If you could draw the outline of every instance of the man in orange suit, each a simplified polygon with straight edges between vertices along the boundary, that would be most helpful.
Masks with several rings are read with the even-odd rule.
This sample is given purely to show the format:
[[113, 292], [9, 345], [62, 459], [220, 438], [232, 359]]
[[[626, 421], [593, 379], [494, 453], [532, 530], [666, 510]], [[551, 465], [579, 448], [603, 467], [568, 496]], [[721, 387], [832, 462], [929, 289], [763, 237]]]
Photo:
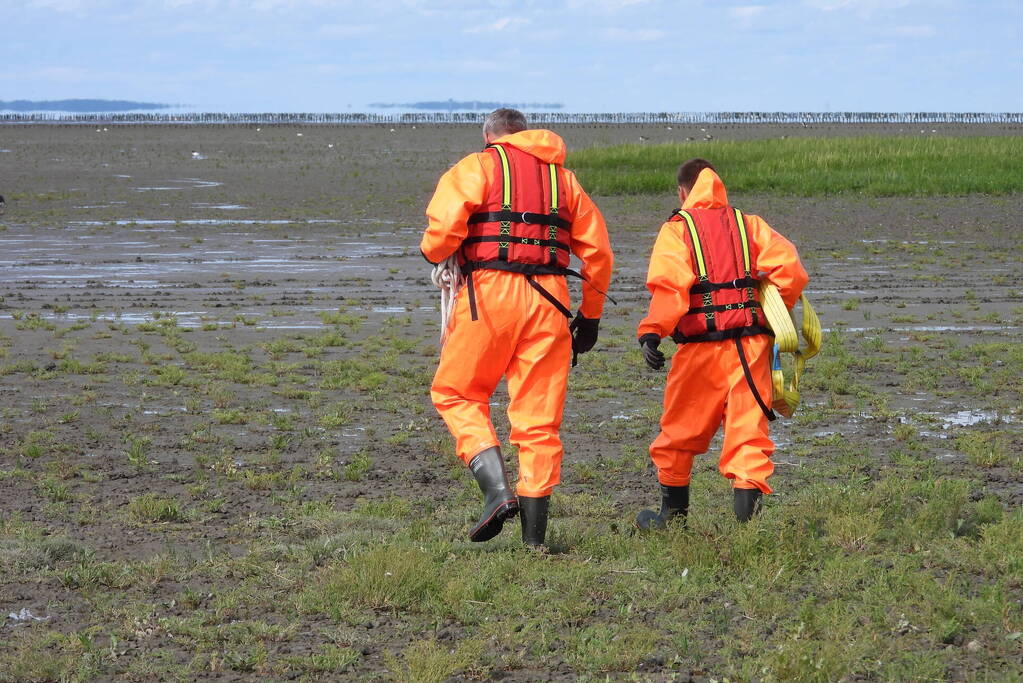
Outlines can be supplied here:
[[[426, 212], [429, 222], [420, 246], [426, 260], [436, 264], [455, 254], [465, 281], [457, 297], [431, 391], [432, 401], [456, 440], [457, 455], [469, 466], [484, 495], [484, 510], [468, 536], [474, 541], [488, 541], [500, 532], [506, 519], [521, 513], [523, 543], [532, 546], [544, 546], [550, 494], [559, 481], [563, 450], [559, 435], [571, 355], [588, 352], [595, 344], [614, 259], [602, 215], [580, 186], [573, 173], [562, 167], [567, 150], [561, 138], [549, 130], [527, 130], [525, 116], [513, 109], [498, 109], [487, 118], [483, 130], [485, 150], [465, 157], [442, 176]], [[503, 376], [508, 379], [510, 439], [518, 448], [519, 473], [515, 496], [510, 490], [499, 440], [490, 419], [490, 397]], [[573, 320], [566, 276], [577, 274], [567, 268], [572, 253], [582, 261], [582, 302]]]
[[761, 495], [772, 493], [766, 481], [774, 470], [770, 457], [775, 449], [767, 426], [773, 418], [770, 369], [773, 340], [757, 295], [758, 280], [765, 279], [777, 286], [787, 307], [791, 309], [809, 279], [794, 246], [759, 217], [745, 214], [729, 205], [725, 187], [711, 164], [704, 159], [691, 159], [680, 167], [677, 179], [681, 208], [662, 226], [651, 256], [646, 285], [652, 294], [648, 314], [639, 324], [637, 334], [647, 365], [657, 370], [664, 366], [664, 355], [657, 349], [662, 337], [671, 336], [679, 344], [667, 379], [659, 434], [648, 450], [658, 472], [661, 494], [661, 510], [643, 510], [635, 522], [640, 529], [662, 528], [669, 519], [686, 517], [689, 505], [689, 486], [694, 456], [705, 452], [723, 420], [725, 432], [718, 470], [733, 483], [733, 509], [739, 521], [748, 521], [759, 509]]

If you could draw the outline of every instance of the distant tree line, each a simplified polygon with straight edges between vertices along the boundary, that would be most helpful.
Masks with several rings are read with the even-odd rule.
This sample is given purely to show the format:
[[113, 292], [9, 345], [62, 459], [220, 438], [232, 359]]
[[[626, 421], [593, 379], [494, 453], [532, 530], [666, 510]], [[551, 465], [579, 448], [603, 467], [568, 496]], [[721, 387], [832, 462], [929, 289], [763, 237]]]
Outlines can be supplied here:
[[[527, 116], [532, 124], [570, 124], [574, 123], [623, 124], [661, 123], [686, 124], [832, 124], [853, 123], [918, 124], [948, 123], [952, 124], [1023, 123], [1023, 112], [1005, 113], [913, 112], [733, 112], [589, 113], [531, 112]], [[230, 125], [317, 124], [361, 125], [366, 124], [481, 124], [487, 112], [460, 112], [428, 113], [397, 114], [337, 113], [198, 113], [165, 114], [161, 113], [110, 113], [70, 114], [40, 113], [24, 114], [14, 113], [0, 114], [0, 124], [29, 124], [38, 123], [95, 125], [100, 124], [226, 124]]]
[[156, 103], [98, 99], [67, 99], [63, 100], [42, 100], [38, 101], [26, 100], [0, 101], [0, 110], [8, 110], [18, 112], [61, 112], [90, 113], [101, 112], [105, 113], [116, 112], [125, 112], [139, 110], [153, 110], [170, 108], [174, 105]]
[[370, 103], [369, 107], [378, 108], [399, 108], [435, 111], [442, 110], [450, 112], [455, 110], [492, 111], [499, 108], [514, 108], [522, 110], [553, 109], [562, 109], [564, 105], [560, 103], [510, 103], [479, 101], [462, 101], [449, 100], [445, 101], [428, 101], [408, 103]]

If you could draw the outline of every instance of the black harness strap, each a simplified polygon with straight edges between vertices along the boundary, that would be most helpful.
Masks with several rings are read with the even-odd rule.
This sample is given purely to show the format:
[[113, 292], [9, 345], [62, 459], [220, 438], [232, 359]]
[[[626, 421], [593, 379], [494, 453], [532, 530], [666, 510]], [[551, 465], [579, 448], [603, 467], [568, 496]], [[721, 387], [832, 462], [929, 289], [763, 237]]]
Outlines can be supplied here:
[[471, 271], [466, 274], [466, 284], [468, 292], [468, 296], [471, 318], [472, 321], [478, 321], [478, 316], [475, 293], [472, 279], [472, 275]]
[[676, 332], [671, 338], [678, 344], [717, 341], [741, 338], [747, 336], [752, 336], [763, 334], [774, 336], [773, 332], [769, 328], [761, 326], [748, 326], [739, 328], [733, 328], [725, 330], [717, 330], [699, 335], [686, 336]]
[[545, 264], [533, 264], [492, 260], [490, 261], [467, 261], [460, 266], [463, 275], [478, 270], [498, 270], [516, 272], [526, 275], [544, 275], [548, 274], [577, 277], [583, 279], [581, 274], [573, 270]]
[[766, 405], [761, 396], [756, 386], [750, 370], [749, 365], [742, 346], [741, 338], [736, 337], [734, 341], [745, 378], [756, 401], [766, 417], [770, 421], [774, 421], [777, 417], [773, 410]]
[[500, 235], [484, 235], [478, 236], [466, 237], [462, 243], [466, 245], [479, 243], [500, 242], [509, 242], [519, 244], [540, 246], [564, 250], [568, 252], [569, 246], [556, 240], [550, 240], [544, 239], [523, 237], [511, 235], [504, 236]]
[[736, 310], [760, 308], [761, 306], [760, 302], [755, 301], [745, 301], [733, 303], [696, 307], [690, 308], [685, 315], [694, 314], [701, 314]]
[[571, 222], [556, 215], [528, 212], [520, 212], [508, 210], [489, 212], [480, 212], [472, 214], [467, 220], [467, 224], [472, 224], [498, 222], [504, 222], [553, 226], [567, 230], [571, 228]]
[[755, 287], [760, 283], [758, 279], [750, 277], [744, 277], [727, 282], [699, 282], [689, 289], [691, 294], [702, 294], [723, 289], [739, 289]]
[[534, 280], [532, 275], [526, 275], [526, 279], [530, 286], [562, 313], [567, 318], [572, 319], [572, 312], [565, 306], [553, 295]]
[[472, 277], [472, 273], [478, 270], [488, 269], [515, 272], [525, 275], [530, 285], [570, 320], [572, 316], [571, 311], [566, 307], [538, 283], [533, 280], [534, 275], [548, 275], [573, 276], [585, 280], [581, 274], [568, 268], [553, 267], [543, 264], [527, 264], [503, 261], [489, 261], [485, 262], [467, 262], [460, 267], [465, 276], [471, 317], [472, 321], [478, 321], [478, 313], [475, 292]]

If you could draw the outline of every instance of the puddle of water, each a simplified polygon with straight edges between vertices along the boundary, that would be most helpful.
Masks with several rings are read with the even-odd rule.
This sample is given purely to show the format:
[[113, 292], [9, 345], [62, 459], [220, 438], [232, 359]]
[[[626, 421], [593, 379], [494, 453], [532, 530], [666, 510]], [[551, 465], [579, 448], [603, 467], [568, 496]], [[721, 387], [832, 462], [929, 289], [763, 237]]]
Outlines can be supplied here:
[[895, 243], [907, 245], [912, 244], [926, 245], [933, 244], [951, 245], [958, 244], [975, 244], [975, 241], [940, 240], [933, 241], [923, 240], [912, 241], [902, 240], [894, 240], [882, 238], [880, 239], [862, 239], [858, 241], [865, 244], [880, 243]]
[[[108, 221], [70, 221], [67, 227], [74, 228], [88, 226], [132, 226], [136, 225], [149, 226], [176, 225], [201, 225], [205, 226], [230, 225], [286, 225], [319, 224], [344, 224], [342, 220], [328, 219], [290, 220], [278, 219], [232, 219], [213, 218], [209, 219], [124, 219]], [[252, 234], [250, 233], [226, 233], [230, 234]]]
[[872, 332], [892, 330], [896, 332], [993, 332], [1010, 331], [1023, 329], [1019, 326], [969, 325], [961, 326], [895, 326], [873, 327], [856, 327], [822, 328], [823, 332], [831, 332], [837, 330], [844, 332]]
[[216, 204], [198, 203], [194, 203], [192, 208], [205, 208], [223, 210], [242, 210], [250, 208], [245, 206], [236, 204]]
[[987, 422], [994, 418], [994, 413], [982, 411], [974, 411], [964, 410], [942, 417], [942, 428], [946, 429], [953, 426], [971, 426], [983, 422]]
[[27, 608], [23, 608], [18, 612], [12, 612], [8, 614], [7, 619], [15, 621], [15, 624], [35, 621], [45, 621], [51, 618], [49, 616], [41, 617], [34, 614]]
[[814, 289], [816, 290], [807, 289], [805, 294], [812, 296], [816, 296], [830, 294], [857, 295], [866, 295], [869, 290], [853, 289]]
[[[918, 432], [923, 436], [942, 439], [949, 439], [948, 431], [956, 428], [999, 423], [1014, 423], [1018, 421], [1014, 416], [986, 410], [961, 410], [949, 414], [931, 413], [921, 413], [921, 415], [933, 418], [938, 424], [940, 431], [933, 429], [922, 429]], [[900, 423], [905, 424], [914, 422], [912, 417], [903, 416], [899, 418]]]
[[154, 186], [138, 187], [134, 188], [136, 192], [157, 191], [166, 191], [207, 188], [216, 187], [223, 185], [221, 182], [204, 180], [196, 178], [185, 178], [183, 179], [172, 179], [167, 182], [179, 184], [171, 186]]
[[158, 410], [144, 410], [142, 415], [167, 415], [174, 412], [186, 412], [186, 408], [182, 407], [168, 407], [162, 411]]

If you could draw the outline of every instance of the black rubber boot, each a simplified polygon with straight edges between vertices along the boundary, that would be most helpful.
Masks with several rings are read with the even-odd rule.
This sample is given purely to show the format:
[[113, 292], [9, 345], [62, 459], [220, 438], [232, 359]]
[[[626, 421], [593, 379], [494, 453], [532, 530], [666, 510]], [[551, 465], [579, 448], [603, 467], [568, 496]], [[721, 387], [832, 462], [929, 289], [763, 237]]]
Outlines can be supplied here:
[[493, 447], [478, 454], [469, 462], [469, 466], [484, 496], [484, 508], [480, 519], [470, 532], [469, 537], [472, 542], [479, 542], [490, 540], [502, 530], [505, 520], [515, 516], [518, 510], [518, 500], [509, 487], [504, 461], [499, 448]]
[[661, 529], [665, 528], [667, 522], [674, 518], [681, 517], [684, 525], [688, 513], [689, 503], [689, 486], [668, 486], [661, 484], [661, 508], [659, 512], [646, 509], [641, 511], [637, 516], [635, 526], [642, 531]]
[[733, 507], [736, 517], [739, 522], [747, 522], [760, 511], [762, 494], [759, 489], [745, 489], [735, 488], [734, 493]]
[[519, 501], [523, 543], [527, 546], [539, 548], [544, 546], [547, 527], [550, 496], [533, 498], [529, 497], [519, 496]]

